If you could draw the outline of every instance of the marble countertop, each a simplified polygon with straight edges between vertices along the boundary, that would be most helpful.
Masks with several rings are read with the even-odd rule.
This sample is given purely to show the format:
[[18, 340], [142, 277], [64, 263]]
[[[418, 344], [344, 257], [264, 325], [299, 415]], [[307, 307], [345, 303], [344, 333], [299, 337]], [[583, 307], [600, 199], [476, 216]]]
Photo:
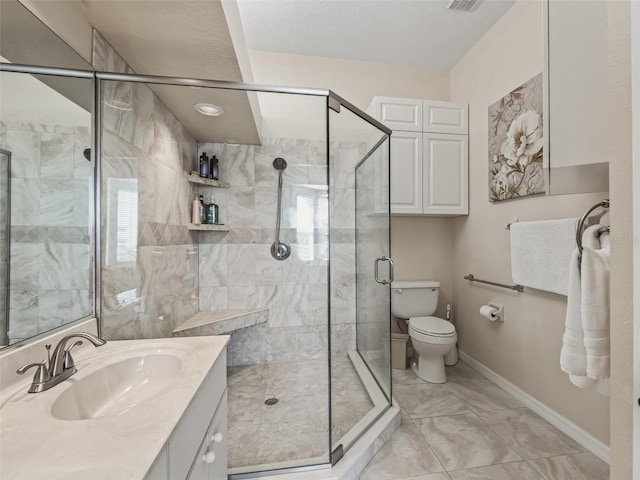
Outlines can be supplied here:
[[[74, 356], [78, 372], [67, 380], [45, 392], [34, 394], [27, 393], [32, 375], [2, 392], [0, 399], [0, 477], [4, 480], [23, 479], [70, 480], [80, 479], [105, 480], [142, 480], [171, 434], [205, 377], [229, 341], [229, 336], [211, 337], [187, 337], [145, 340], [111, 341], [99, 348], [83, 348]], [[117, 414], [83, 420], [64, 421], [54, 418], [50, 413], [56, 398], [75, 383], [90, 375], [102, 366], [134, 356], [174, 351], [181, 360], [180, 371], [170, 386], [135, 406]]]

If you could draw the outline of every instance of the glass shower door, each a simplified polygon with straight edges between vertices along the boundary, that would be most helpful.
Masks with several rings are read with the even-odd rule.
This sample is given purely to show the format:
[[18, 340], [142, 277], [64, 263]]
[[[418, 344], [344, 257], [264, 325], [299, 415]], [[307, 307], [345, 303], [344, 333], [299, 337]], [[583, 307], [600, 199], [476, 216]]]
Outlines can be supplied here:
[[356, 224], [355, 240], [356, 256], [356, 332], [357, 350], [387, 398], [391, 400], [390, 309], [390, 284], [393, 278], [393, 263], [390, 257], [389, 165], [389, 138], [384, 136], [363, 158], [355, 168]]
[[0, 346], [8, 345], [8, 321], [9, 303], [9, 260], [10, 256], [9, 249], [10, 245], [9, 241], [10, 237], [10, 187], [11, 153], [0, 148]]

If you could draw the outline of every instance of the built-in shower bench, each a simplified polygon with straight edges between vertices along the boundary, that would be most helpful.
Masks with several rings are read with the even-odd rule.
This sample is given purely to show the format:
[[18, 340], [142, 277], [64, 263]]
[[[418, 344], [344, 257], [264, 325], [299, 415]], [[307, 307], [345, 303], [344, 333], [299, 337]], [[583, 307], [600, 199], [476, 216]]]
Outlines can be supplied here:
[[268, 322], [269, 312], [268, 308], [252, 309], [230, 309], [210, 311], [201, 311], [179, 326], [173, 332], [174, 336], [191, 336], [214, 335], [231, 334], [233, 331], [263, 323]]

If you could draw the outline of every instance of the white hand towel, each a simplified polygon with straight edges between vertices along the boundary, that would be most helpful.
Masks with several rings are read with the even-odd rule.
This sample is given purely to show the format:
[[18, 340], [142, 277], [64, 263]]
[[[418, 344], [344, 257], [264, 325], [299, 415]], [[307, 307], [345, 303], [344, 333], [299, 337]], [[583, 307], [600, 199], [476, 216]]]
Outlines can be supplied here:
[[598, 235], [597, 231], [602, 225], [586, 229], [583, 241], [583, 250], [581, 266], [582, 286], [582, 298], [581, 302], [582, 322], [587, 360], [587, 377], [594, 379], [609, 378], [610, 352], [610, 324], [609, 309], [610, 290], [609, 286], [610, 268], [610, 255], [609, 236], [608, 232]]
[[572, 254], [569, 272], [569, 286], [566, 321], [560, 360], [562, 370], [570, 375], [570, 380], [579, 387], [592, 389], [604, 395], [609, 395], [609, 243], [608, 232], [598, 236], [597, 231], [603, 225], [596, 225], [586, 229], [583, 236], [583, 253], [581, 259], [577, 248]]
[[567, 269], [575, 244], [576, 218], [512, 223], [510, 229], [512, 278], [514, 283], [563, 295], [568, 295], [569, 274]]
[[580, 254], [577, 247], [571, 257], [569, 272], [569, 286], [567, 302], [567, 309], [563, 342], [560, 359], [561, 370], [571, 375], [582, 376], [586, 375], [586, 350], [584, 344], [584, 334], [582, 325], [581, 302], [581, 287]]

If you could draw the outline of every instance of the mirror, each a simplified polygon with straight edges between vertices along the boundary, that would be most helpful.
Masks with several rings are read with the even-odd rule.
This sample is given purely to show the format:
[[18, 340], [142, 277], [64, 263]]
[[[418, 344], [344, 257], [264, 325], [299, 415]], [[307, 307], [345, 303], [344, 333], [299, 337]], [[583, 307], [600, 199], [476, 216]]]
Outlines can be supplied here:
[[[607, 192], [609, 188], [609, 170], [607, 157], [608, 99], [603, 93], [608, 91], [607, 26], [607, 2], [593, 1], [563, 2], [544, 0], [545, 34], [545, 90], [546, 94], [545, 117], [545, 136], [548, 140], [545, 150], [549, 154], [546, 160], [547, 186], [549, 195]], [[580, 21], [576, 22], [576, 11], [580, 16]]]
[[[10, 345], [82, 318], [92, 316], [94, 311], [93, 230], [93, 198], [92, 123], [93, 79], [50, 75], [34, 75], [1, 71], [0, 79], [0, 282], [3, 288], [0, 297], [0, 347]], [[17, 1], [2, 1], [0, 7], [0, 62], [42, 65], [90, 70], [90, 66]]]

